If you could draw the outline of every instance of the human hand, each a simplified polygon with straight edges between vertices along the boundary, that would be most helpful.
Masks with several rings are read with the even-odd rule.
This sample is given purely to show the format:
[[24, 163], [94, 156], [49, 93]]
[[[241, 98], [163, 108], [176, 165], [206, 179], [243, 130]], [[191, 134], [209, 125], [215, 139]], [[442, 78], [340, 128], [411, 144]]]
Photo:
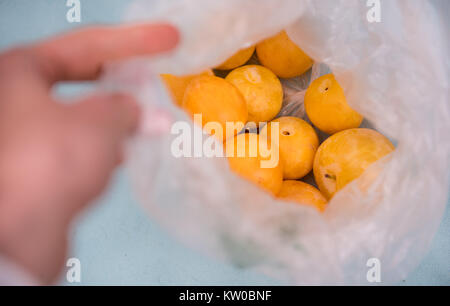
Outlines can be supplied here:
[[0, 55], [0, 253], [22, 266], [45, 284], [53, 281], [63, 266], [67, 247], [67, 235], [71, 221], [78, 212], [104, 190], [113, 169], [120, 161], [123, 141], [138, 127], [139, 109], [132, 97], [118, 93], [93, 95], [73, 104], [60, 104], [51, 94], [51, 88], [56, 82], [75, 80], [93, 80], [98, 77], [104, 63], [133, 56], [150, 55], [170, 50], [178, 43], [178, 33], [173, 27], [166, 25], [143, 25], [128, 27], [86, 29], [33, 45], [9, 51]]

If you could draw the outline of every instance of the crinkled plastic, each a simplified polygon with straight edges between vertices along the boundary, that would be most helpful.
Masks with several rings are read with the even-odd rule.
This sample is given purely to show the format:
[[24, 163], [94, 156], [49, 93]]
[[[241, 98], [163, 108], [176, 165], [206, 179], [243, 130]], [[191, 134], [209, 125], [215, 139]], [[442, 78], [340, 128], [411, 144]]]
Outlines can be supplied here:
[[[113, 64], [108, 68], [103, 83], [108, 87], [125, 90], [134, 94], [149, 113], [156, 108], [168, 111], [175, 121], [191, 122], [182, 111], [174, 107], [158, 77], [161, 72], [179, 74], [195, 73], [219, 64], [240, 48], [253, 44], [286, 28], [291, 38], [318, 63], [326, 64], [333, 72], [344, 89], [348, 102], [368, 120], [372, 126], [396, 142], [396, 151], [371, 166], [361, 177], [336, 194], [323, 216], [308, 207], [278, 202], [257, 188], [231, 173], [224, 158], [175, 158], [171, 152], [171, 142], [176, 136], [169, 131], [158, 136], [141, 133], [130, 143], [128, 161], [136, 190], [149, 215], [185, 243], [238, 267], [264, 273], [289, 284], [367, 284], [368, 259], [380, 259], [382, 284], [394, 283], [403, 279], [415, 268], [426, 253], [439, 224], [446, 205], [450, 171], [450, 104], [448, 94], [448, 44], [443, 20], [427, 0], [381, 1], [381, 22], [369, 23], [366, 16], [370, 9], [365, 1], [349, 0], [197, 0], [149, 1], [133, 1], [126, 22], [145, 22], [168, 21], [180, 27], [182, 41], [176, 51], [156, 58], [144, 58]], [[288, 95], [297, 107], [301, 107], [304, 86], [299, 85], [298, 92], [292, 87]], [[200, 128], [193, 128], [197, 137], [202, 133]], [[144, 119], [144, 125], [154, 120], [149, 117]]]

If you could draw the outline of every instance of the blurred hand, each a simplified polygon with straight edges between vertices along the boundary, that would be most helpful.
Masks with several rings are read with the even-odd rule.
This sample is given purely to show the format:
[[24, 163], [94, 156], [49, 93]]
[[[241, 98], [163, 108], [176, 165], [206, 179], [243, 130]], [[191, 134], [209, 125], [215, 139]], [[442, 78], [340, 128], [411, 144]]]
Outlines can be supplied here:
[[98, 77], [105, 62], [141, 55], [149, 55], [170, 50], [177, 44], [178, 34], [174, 28], [166, 25], [143, 25], [124, 28], [95, 28], [83, 30], [34, 45], [9, 51], [0, 55], [0, 253], [21, 265], [44, 283], [53, 281], [63, 266], [66, 253], [66, 238], [71, 220], [82, 208], [100, 194], [106, 185], [113, 170], [120, 161], [123, 141], [138, 127], [139, 109], [131, 97], [121, 94], [97, 94], [70, 105], [59, 104], [51, 95], [52, 85], [59, 81], [78, 80], [92, 80]]

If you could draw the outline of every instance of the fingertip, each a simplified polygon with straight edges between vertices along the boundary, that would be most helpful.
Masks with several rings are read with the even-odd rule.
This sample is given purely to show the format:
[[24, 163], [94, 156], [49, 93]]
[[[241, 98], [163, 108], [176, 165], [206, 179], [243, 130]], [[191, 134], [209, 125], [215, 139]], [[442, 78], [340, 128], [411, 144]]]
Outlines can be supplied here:
[[173, 49], [178, 45], [180, 38], [180, 34], [177, 28], [170, 24], [164, 24], [159, 24], [145, 25], [143, 29], [144, 37], [145, 44], [148, 49], [148, 53], [152, 53], [169, 51]]

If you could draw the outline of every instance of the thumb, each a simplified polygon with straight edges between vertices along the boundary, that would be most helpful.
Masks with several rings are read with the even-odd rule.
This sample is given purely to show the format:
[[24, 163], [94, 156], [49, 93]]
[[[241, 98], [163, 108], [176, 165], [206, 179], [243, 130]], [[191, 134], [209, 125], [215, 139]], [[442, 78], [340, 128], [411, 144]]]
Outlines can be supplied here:
[[83, 125], [92, 128], [94, 133], [106, 140], [110, 141], [110, 145], [118, 145], [135, 132], [139, 124], [141, 110], [134, 98], [128, 95], [117, 93], [105, 93], [103, 94], [96, 94], [88, 97], [73, 105], [73, 110], [72, 115], [75, 116], [75, 121], [77, 125]]
[[71, 146], [70, 150], [72, 159], [72, 178], [76, 181], [70, 186], [75, 186], [71, 192], [78, 198], [82, 197], [84, 203], [98, 195], [106, 185], [114, 168], [123, 160], [123, 145], [125, 140], [136, 131], [139, 122], [140, 112], [138, 105], [130, 95], [117, 94], [96, 94], [88, 97], [77, 103], [69, 105], [63, 118], [69, 126], [65, 137]]

